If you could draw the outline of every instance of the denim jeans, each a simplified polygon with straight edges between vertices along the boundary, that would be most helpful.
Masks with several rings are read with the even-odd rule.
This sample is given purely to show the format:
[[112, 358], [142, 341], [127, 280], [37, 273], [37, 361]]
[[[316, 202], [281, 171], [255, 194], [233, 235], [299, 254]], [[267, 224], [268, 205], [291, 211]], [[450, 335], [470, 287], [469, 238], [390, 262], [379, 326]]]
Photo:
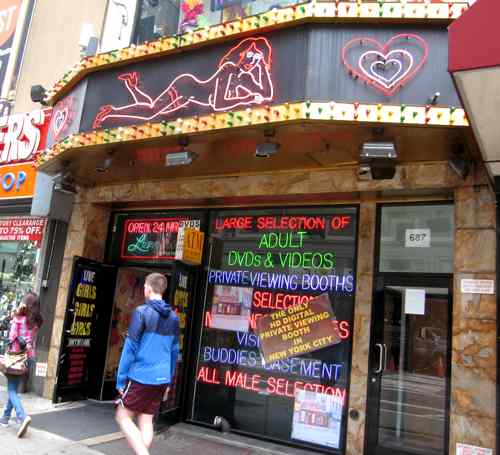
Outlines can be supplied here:
[[8, 392], [8, 400], [4, 412], [3, 417], [10, 417], [13, 409], [15, 409], [17, 418], [22, 421], [26, 416], [26, 414], [23, 407], [17, 391], [20, 383], [22, 380], [22, 376], [8, 376], [7, 378], [8, 382], [7, 386]]

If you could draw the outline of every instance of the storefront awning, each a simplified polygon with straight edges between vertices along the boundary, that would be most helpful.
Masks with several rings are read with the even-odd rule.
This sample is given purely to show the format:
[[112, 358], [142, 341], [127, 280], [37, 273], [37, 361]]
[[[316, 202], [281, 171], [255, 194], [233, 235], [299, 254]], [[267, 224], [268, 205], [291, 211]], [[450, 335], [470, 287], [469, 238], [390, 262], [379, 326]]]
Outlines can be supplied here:
[[476, 137], [484, 159], [492, 176], [500, 176], [500, 128], [498, 128], [498, 106], [500, 106], [500, 30], [498, 26], [498, 19], [500, 15], [500, 2], [496, 0], [479, 0], [460, 18], [451, 24], [449, 28], [449, 70], [452, 74]]

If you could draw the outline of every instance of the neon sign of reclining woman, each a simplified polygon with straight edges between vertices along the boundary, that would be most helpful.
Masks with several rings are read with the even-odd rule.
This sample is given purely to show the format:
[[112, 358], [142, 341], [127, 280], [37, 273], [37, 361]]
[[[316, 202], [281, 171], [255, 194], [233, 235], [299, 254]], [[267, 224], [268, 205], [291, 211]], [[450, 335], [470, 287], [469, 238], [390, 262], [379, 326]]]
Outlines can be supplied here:
[[94, 129], [100, 128], [105, 121], [113, 119], [133, 119], [147, 121], [169, 116], [195, 106], [205, 107], [215, 112], [227, 111], [241, 106], [260, 105], [273, 99], [274, 91], [271, 75], [272, 55], [272, 49], [268, 39], [261, 37], [244, 39], [235, 46], [222, 57], [214, 74], [204, 81], [189, 73], [182, 74], [176, 77], [155, 99], [139, 88], [139, 77], [136, 71], [118, 76], [132, 96], [134, 103], [118, 107], [110, 105], [101, 106], [93, 124]]

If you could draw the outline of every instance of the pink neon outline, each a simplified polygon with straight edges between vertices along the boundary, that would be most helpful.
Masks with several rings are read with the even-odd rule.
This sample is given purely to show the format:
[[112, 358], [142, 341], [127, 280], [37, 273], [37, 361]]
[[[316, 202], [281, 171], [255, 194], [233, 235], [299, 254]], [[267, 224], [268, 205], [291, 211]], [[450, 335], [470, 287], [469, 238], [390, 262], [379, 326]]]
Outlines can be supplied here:
[[[392, 37], [383, 45], [378, 41], [372, 38], [360, 37], [353, 39], [346, 44], [342, 51], [342, 62], [349, 72], [380, 91], [387, 96], [391, 96], [403, 85], [415, 76], [425, 63], [427, 61], [429, 50], [427, 43], [423, 38], [415, 34], [399, 34]], [[360, 44], [367, 42], [371, 44], [383, 54], [387, 56], [391, 45], [398, 40], [408, 40], [414, 38], [421, 47], [423, 51], [423, 55], [419, 63], [392, 87], [388, 88], [381, 84], [374, 78], [368, 77], [350, 64], [347, 58], [347, 54], [355, 44]], [[403, 49], [395, 49], [390, 52], [398, 51]]]
[[[154, 99], [137, 86], [138, 76], [136, 72], [119, 75], [118, 79], [122, 80], [134, 100], [134, 103], [118, 107], [110, 105], [101, 106], [93, 124], [94, 129], [99, 128], [105, 120], [116, 118], [149, 121], [159, 116], [171, 114], [191, 104], [210, 108], [215, 112], [223, 112], [237, 107], [255, 104], [259, 105], [267, 101], [271, 101], [274, 96], [274, 87], [270, 72], [272, 61], [272, 48], [268, 40], [262, 37], [244, 39], [226, 53], [220, 61], [216, 72], [208, 79], [202, 80], [189, 73], [184, 73], [176, 77], [163, 92]], [[179, 94], [175, 85], [181, 78], [188, 78], [200, 85], [215, 84], [206, 101], [198, 100], [191, 96], [187, 98]], [[120, 114], [119, 112], [136, 107], [154, 109], [156, 104], [166, 95], [170, 97], [170, 103], [150, 115]], [[223, 89], [222, 101], [228, 103], [219, 107], [220, 88], [221, 80], [225, 72], [230, 72]], [[249, 87], [245, 85], [245, 81], [240, 81], [244, 77], [253, 85]], [[270, 95], [264, 96], [261, 92], [268, 89]], [[235, 77], [239, 80], [234, 87], [231, 87]], [[237, 63], [232, 60], [239, 55]], [[262, 49], [258, 44], [262, 44], [266, 49]], [[251, 59], [250, 63], [246, 63], [246, 59]], [[248, 57], [249, 52], [253, 52], [252, 56]], [[237, 52], [244, 47], [243, 51]], [[266, 50], [268, 55], [264, 55]]]
[[[67, 128], [73, 120], [74, 115], [75, 111], [75, 101], [72, 95], [59, 102], [55, 107], [52, 117], [51, 123], [51, 127], [53, 131], [53, 137], [56, 141], [60, 136]], [[61, 124], [57, 129], [56, 127], [56, 122], [58, 114], [65, 111], [67, 112]]]

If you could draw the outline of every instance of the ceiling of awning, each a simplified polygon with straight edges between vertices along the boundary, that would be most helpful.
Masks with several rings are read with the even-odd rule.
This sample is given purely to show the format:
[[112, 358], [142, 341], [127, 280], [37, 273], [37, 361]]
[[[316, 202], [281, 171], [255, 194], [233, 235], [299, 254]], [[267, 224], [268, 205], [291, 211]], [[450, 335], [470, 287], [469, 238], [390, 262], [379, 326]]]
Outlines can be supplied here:
[[[265, 129], [256, 127], [192, 137], [187, 147], [199, 157], [191, 165], [165, 167], [165, 154], [179, 151], [178, 139], [164, 138], [143, 143], [104, 145], [72, 150], [47, 162], [41, 171], [52, 174], [60, 171], [66, 163], [77, 183], [87, 186], [147, 180], [204, 177], [212, 175], [232, 175], [251, 172], [277, 172], [297, 169], [314, 170], [340, 166], [353, 166], [359, 164], [361, 144], [366, 141], [381, 139], [394, 141], [397, 153], [397, 163], [445, 161], [451, 158], [459, 145], [469, 143], [468, 128], [387, 126], [383, 130], [382, 136], [374, 136], [374, 127], [353, 125], [335, 125], [325, 124], [299, 124], [280, 126], [272, 140], [279, 143], [281, 147], [276, 155], [268, 159], [255, 157], [256, 146], [265, 141]], [[111, 152], [112, 164], [107, 172], [97, 172]]]

